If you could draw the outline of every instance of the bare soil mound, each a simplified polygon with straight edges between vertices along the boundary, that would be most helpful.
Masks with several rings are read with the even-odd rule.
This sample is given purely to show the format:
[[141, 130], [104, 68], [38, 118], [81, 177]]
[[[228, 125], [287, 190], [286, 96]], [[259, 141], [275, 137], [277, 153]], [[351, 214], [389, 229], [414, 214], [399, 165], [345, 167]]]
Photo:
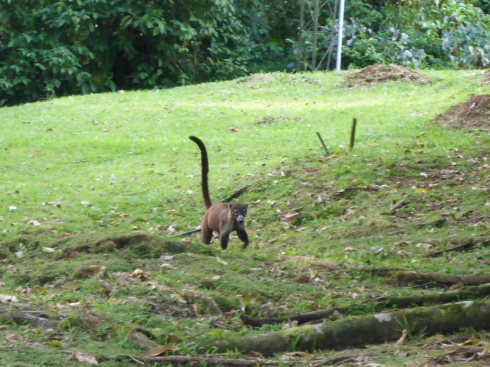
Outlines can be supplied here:
[[375, 64], [358, 71], [350, 73], [344, 77], [344, 81], [350, 86], [356, 86], [360, 85], [384, 83], [390, 81], [410, 81], [422, 84], [427, 84], [427, 77], [422, 73], [397, 65], [391, 65]]
[[471, 95], [467, 101], [453, 106], [440, 116], [438, 120], [438, 123], [445, 126], [453, 127], [463, 129], [468, 129], [475, 128], [488, 130], [490, 127], [490, 94], [484, 94], [482, 95]]

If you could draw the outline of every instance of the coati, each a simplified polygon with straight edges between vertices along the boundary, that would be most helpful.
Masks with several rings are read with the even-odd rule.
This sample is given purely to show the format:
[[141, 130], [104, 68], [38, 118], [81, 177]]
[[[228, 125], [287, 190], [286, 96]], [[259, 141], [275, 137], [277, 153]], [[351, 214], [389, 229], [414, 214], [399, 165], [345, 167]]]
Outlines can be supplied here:
[[201, 226], [202, 236], [202, 243], [209, 244], [212, 239], [213, 231], [218, 232], [222, 249], [227, 249], [230, 233], [235, 230], [239, 238], [244, 244], [243, 248], [247, 247], [249, 243], [248, 236], [245, 227], [245, 218], [247, 214], [248, 204], [239, 203], [229, 204], [222, 202], [212, 204], [209, 194], [208, 181], [208, 176], [209, 166], [207, 152], [205, 145], [199, 138], [192, 136], [188, 138], [197, 144], [201, 152], [202, 180], [202, 191], [204, 202], [206, 212]]

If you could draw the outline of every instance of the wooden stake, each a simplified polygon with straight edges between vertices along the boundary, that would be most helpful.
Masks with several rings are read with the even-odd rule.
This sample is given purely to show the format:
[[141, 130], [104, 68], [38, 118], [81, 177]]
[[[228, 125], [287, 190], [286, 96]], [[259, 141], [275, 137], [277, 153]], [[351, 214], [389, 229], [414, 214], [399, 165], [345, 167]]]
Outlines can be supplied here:
[[324, 142], [319, 132], [317, 132], [318, 138], [319, 136], [320, 141], [323, 146], [323, 147], [325, 150], [327, 155], [330, 155], [329, 151], [325, 144], [324, 143]]
[[352, 150], [354, 146], [355, 138], [356, 129], [357, 119], [355, 118], [353, 118], [352, 126], [351, 130], [350, 145], [350, 149]]

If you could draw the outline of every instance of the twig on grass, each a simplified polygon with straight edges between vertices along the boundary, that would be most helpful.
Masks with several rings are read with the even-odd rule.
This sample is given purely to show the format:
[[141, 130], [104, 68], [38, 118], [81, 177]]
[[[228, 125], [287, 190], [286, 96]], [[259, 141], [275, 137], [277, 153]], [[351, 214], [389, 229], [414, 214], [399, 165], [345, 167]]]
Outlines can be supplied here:
[[325, 150], [325, 151], [327, 155], [330, 155], [330, 153], [323, 140], [319, 132], [316, 133], [319, 138], [322, 145]]
[[229, 196], [221, 200], [220, 202], [228, 202], [235, 198], [240, 196], [244, 191], [251, 187], [251, 184], [244, 186], [239, 189], [233, 193]]

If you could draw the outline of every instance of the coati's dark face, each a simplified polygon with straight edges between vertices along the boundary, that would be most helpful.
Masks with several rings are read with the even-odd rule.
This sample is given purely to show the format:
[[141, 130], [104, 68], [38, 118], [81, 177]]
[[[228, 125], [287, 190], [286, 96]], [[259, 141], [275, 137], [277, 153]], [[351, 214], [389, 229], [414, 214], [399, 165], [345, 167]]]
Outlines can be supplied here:
[[230, 204], [230, 207], [232, 215], [238, 222], [244, 222], [245, 218], [247, 214], [248, 204], [236, 203], [232, 204]]

